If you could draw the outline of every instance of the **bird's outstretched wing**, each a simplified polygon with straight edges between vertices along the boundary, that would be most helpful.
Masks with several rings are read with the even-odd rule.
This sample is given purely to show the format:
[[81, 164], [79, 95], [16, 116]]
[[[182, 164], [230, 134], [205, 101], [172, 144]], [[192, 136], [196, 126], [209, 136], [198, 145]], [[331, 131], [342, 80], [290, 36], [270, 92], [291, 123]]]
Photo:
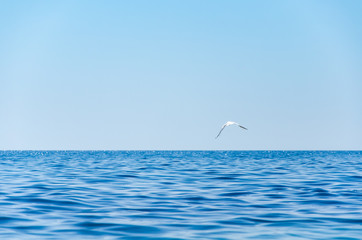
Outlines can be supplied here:
[[226, 124], [224, 124], [218, 134], [215, 138], [215, 139], [218, 138], [221, 133], [226, 126]]
[[236, 124], [241, 128], [242, 128], [246, 130], [248, 130], [248, 129], [244, 127], [239, 124]]

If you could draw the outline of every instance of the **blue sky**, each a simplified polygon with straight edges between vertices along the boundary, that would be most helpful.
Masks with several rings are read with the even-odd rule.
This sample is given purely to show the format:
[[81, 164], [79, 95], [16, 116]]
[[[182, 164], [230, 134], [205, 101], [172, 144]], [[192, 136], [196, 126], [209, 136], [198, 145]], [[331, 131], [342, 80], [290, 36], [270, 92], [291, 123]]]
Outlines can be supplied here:
[[[27, 149], [60, 150], [64, 149], [95, 150], [179, 149], [202, 150], [208, 149], [269, 150], [362, 149], [362, 14], [362, 1], [355, 0], [345, 1], [322, 0], [304, 1], [245, 1], [237, 0], [131, 1], [81, 1], [24, 1], [2, 1], [0, 11], [0, 149]], [[228, 127], [218, 139], [214, 139], [221, 126], [228, 120], [239, 122], [250, 130], [242, 131], [236, 127]]]

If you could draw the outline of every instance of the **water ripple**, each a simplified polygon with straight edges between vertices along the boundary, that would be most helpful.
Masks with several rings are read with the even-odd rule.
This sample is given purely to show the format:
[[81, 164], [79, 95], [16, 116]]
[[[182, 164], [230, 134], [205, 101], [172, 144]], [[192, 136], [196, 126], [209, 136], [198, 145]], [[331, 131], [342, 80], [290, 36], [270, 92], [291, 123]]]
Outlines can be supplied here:
[[206, 239], [362, 239], [362, 152], [282, 151], [126, 151], [1, 151], [0, 156], [0, 204], [2, 211], [0, 218], [0, 239]]

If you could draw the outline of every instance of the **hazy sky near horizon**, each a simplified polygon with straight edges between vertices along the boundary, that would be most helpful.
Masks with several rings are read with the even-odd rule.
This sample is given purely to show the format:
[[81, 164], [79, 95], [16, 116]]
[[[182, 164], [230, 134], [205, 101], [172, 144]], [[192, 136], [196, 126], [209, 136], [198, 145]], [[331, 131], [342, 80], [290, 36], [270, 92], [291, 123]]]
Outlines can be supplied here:
[[[299, 150], [362, 149], [362, 1], [354, 0], [298, 0], [254, 1], [228, 0], [185, 0], [181, 1], [155, 0], [120, 1], [116, 0], [96, 1], [88, 0], [36, 1], [1, 1], [0, 17], [0, 149], [17, 149], [62, 150], [66, 149], [93, 150], [109, 149], [113, 150], [172, 149]], [[236, 121], [250, 129], [246, 132], [234, 126], [228, 127], [216, 141], [215, 137], [225, 121]]]

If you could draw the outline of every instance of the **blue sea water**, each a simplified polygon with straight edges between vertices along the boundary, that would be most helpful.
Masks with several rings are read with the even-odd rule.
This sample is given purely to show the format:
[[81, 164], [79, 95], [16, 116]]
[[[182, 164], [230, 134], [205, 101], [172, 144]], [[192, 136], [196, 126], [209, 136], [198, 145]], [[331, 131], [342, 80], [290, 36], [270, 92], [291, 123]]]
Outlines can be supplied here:
[[347, 239], [362, 239], [362, 152], [333, 151], [1, 151], [0, 159], [0, 239]]

